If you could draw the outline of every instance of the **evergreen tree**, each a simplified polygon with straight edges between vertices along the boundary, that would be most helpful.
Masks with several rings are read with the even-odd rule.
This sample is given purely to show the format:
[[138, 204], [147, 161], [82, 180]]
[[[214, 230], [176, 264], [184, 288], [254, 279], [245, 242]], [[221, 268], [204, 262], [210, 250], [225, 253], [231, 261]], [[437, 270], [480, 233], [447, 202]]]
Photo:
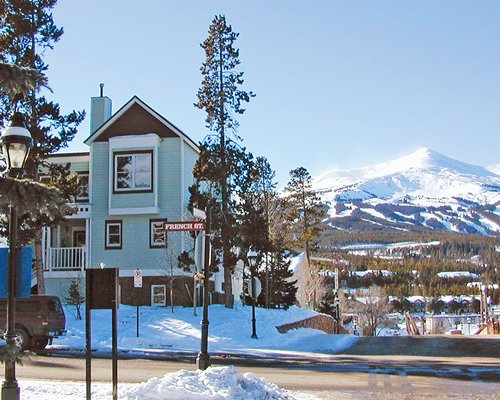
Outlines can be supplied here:
[[259, 253], [264, 254], [271, 250], [271, 245], [269, 237], [268, 221], [266, 220], [266, 216], [261, 196], [258, 171], [255, 164], [252, 159], [247, 159], [246, 165], [242, 172], [238, 178], [240, 182], [239, 187], [240, 188], [237, 201], [237, 211], [236, 218], [238, 229], [238, 245], [245, 255], [251, 248]]
[[280, 251], [276, 243], [273, 243], [274, 247], [274, 251], [270, 253], [268, 262], [269, 272], [269, 295], [267, 307], [272, 308], [281, 308], [285, 309], [296, 303], [296, 294], [297, 290], [296, 285], [296, 281], [292, 280], [293, 272], [289, 269], [290, 261], [287, 255], [289, 254], [285, 251]]
[[258, 177], [256, 184], [257, 201], [263, 212], [263, 216], [267, 229], [261, 235], [266, 235], [268, 242], [269, 250], [265, 252], [263, 261], [264, 269], [261, 273], [263, 284], [264, 293], [263, 300], [266, 308], [287, 308], [295, 303], [297, 290], [296, 286], [296, 281], [292, 280], [293, 272], [289, 268], [290, 261], [289, 256], [290, 252], [287, 246], [289, 237], [290, 230], [288, 224], [283, 219], [285, 204], [276, 191], [275, 172], [271, 167], [268, 161], [265, 157], [258, 157], [256, 160], [256, 166]]
[[39, 85], [47, 86], [47, 78], [35, 70], [30, 68], [25, 68], [12, 64], [0, 62], [0, 96], [8, 96], [11, 102], [14, 102], [19, 98], [26, 95], [32, 90], [33, 90]]
[[327, 290], [326, 292], [320, 301], [317, 308], [317, 311], [321, 313], [327, 314], [335, 318], [336, 319], [338, 319], [338, 314], [336, 304], [337, 300], [335, 297], [334, 291], [332, 290]]
[[75, 306], [76, 312], [75, 316], [78, 321], [82, 319], [81, 311], [81, 307], [85, 301], [85, 297], [83, 293], [83, 290], [80, 283], [80, 279], [73, 279], [70, 284], [68, 291], [68, 297], [65, 298], [67, 304], [70, 305]]
[[[36, 89], [31, 91], [29, 95], [23, 98], [16, 98], [16, 102], [12, 103], [12, 97], [4, 90], [0, 99], [0, 125], [4, 126], [14, 108], [27, 116], [27, 127], [35, 141], [26, 164], [27, 177], [37, 181], [39, 170], [46, 167], [52, 176], [52, 184], [62, 184], [65, 178], [69, 178], [68, 169], [50, 167], [46, 160], [48, 155], [66, 147], [68, 142], [73, 139], [77, 131], [77, 127], [83, 120], [86, 113], [74, 111], [66, 115], [61, 112], [59, 104], [49, 100], [41, 93], [41, 86], [47, 82], [39, 79], [36, 83]], [[52, 49], [63, 33], [63, 29], [56, 26], [53, 20], [52, 11], [57, 2], [56, 0], [4, 0], [2, 4], [2, 21], [0, 33], [0, 61], [35, 70], [38, 77], [42, 75], [49, 69], [43, 58], [46, 50]], [[45, 218], [37, 219], [25, 214], [21, 225], [33, 227], [30, 231], [35, 245], [35, 261], [39, 293], [44, 293], [41, 259], [41, 227], [50, 222]], [[77, 189], [74, 181], [64, 182], [64, 194], [75, 188], [74, 196]], [[67, 215], [67, 209], [57, 218], [51, 220], [56, 223]]]
[[307, 256], [310, 257], [310, 251], [316, 249], [318, 240], [323, 228], [322, 221], [327, 214], [323, 204], [318, 195], [312, 188], [312, 179], [306, 168], [300, 167], [290, 171], [290, 180], [285, 189], [287, 205], [287, 211], [286, 218], [295, 228], [294, 232], [295, 237], [291, 244], [295, 247], [303, 247]]
[[[256, 167], [258, 175], [257, 186], [257, 191], [259, 195], [259, 199], [264, 215], [264, 219], [267, 229], [265, 233], [267, 240], [271, 241], [270, 232], [270, 219], [272, 210], [271, 205], [273, 197], [276, 197], [276, 191], [275, 172], [271, 167], [268, 161], [265, 157], [257, 157], [256, 162]], [[264, 291], [265, 307], [269, 309], [271, 300], [270, 283], [273, 277], [270, 275], [270, 253], [267, 251], [264, 256], [265, 271], [264, 272]], [[272, 244], [273, 250], [277, 250], [276, 244]]]
[[269, 232], [272, 245], [272, 251], [269, 258], [269, 307], [274, 308], [283, 306], [286, 307], [295, 303], [297, 299], [297, 280], [292, 280], [293, 272], [290, 268], [290, 253], [288, 245], [290, 243], [291, 231], [290, 224], [283, 218], [286, 208], [284, 199], [274, 193], [270, 198], [269, 209]]
[[245, 151], [239, 147], [237, 141], [241, 140], [237, 133], [238, 122], [235, 118], [235, 114], [241, 114], [245, 111], [242, 107], [242, 102], [248, 102], [253, 95], [238, 88], [243, 84], [243, 72], [235, 71], [239, 64], [239, 50], [234, 47], [235, 42], [239, 35], [233, 31], [231, 26], [227, 24], [225, 16], [219, 15], [214, 18], [209, 28], [209, 34], [207, 38], [201, 45], [205, 53], [206, 58], [200, 69], [203, 77], [202, 85], [197, 94], [198, 100], [195, 106], [206, 111], [206, 119], [207, 127], [216, 134], [207, 136], [201, 148], [200, 158], [204, 163], [195, 168], [195, 176], [199, 181], [208, 180], [216, 184], [221, 199], [219, 226], [213, 226], [220, 230], [220, 239], [219, 243], [224, 272], [225, 306], [232, 308], [234, 301], [232, 293], [231, 274], [235, 259], [231, 252], [234, 227], [234, 219], [231, 201], [236, 189], [234, 179], [239, 167], [241, 158], [245, 156]]

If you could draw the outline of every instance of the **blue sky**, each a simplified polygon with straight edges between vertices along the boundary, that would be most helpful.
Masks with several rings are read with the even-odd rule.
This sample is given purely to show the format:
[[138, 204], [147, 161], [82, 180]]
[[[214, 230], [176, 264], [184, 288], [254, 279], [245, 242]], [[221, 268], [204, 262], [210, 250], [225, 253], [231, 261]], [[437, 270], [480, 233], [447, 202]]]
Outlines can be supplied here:
[[[240, 48], [241, 70], [245, 72], [245, 88], [256, 93], [240, 121], [240, 133], [248, 150], [255, 155], [267, 157], [276, 172], [280, 187], [287, 183], [290, 169], [303, 165], [314, 177], [331, 168], [345, 169], [365, 166], [403, 156], [421, 147], [429, 147], [453, 158], [484, 166], [500, 163], [500, 3], [495, 1], [414, 1], [254, 0], [250, 1], [164, 0], [108, 0], [62, 1], [54, 9], [55, 24], [64, 27], [65, 33], [52, 51], [47, 51], [48, 75], [54, 93], [50, 97], [61, 104], [63, 110], [82, 109], [89, 111], [90, 97], [99, 95], [99, 82], [105, 83], [105, 94], [113, 100], [113, 113], [135, 94], [198, 142], [208, 133], [204, 123], [205, 113], [193, 106], [202, 78], [199, 69], [205, 57], [199, 45], [207, 35], [208, 27], [215, 14], [224, 14], [235, 31], [241, 33], [236, 45]], [[89, 134], [88, 117], [69, 151], [81, 151], [89, 149], [81, 143]]]

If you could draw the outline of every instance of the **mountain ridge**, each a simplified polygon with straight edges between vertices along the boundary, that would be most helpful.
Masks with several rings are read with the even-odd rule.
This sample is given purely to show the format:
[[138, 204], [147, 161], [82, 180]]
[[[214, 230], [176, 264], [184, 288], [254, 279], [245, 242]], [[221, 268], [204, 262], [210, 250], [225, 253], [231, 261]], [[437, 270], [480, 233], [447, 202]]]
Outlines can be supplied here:
[[429, 148], [421, 148], [415, 152], [400, 158], [361, 168], [346, 170], [328, 170], [313, 180], [313, 188], [321, 196], [322, 200], [330, 204], [330, 224], [335, 227], [335, 222], [348, 217], [352, 221], [351, 228], [356, 230], [357, 221], [366, 220], [394, 229], [394, 223], [398, 224], [398, 229], [411, 229], [418, 226], [434, 230], [441, 229], [464, 233], [479, 233], [485, 235], [500, 235], [500, 175], [496, 174], [495, 166], [488, 168], [467, 163], [453, 159]]

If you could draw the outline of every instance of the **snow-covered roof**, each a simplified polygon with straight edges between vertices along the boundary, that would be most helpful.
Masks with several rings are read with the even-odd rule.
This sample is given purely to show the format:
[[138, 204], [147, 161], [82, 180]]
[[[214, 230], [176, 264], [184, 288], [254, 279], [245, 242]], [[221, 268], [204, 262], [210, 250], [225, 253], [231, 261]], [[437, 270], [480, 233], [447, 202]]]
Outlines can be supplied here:
[[[463, 295], [458, 296], [448, 295], [438, 296], [436, 299], [442, 301], [447, 304], [455, 301], [461, 303], [465, 301], [470, 303], [476, 299], [477, 299], [477, 296]], [[416, 295], [414, 296], [409, 296], [404, 298], [410, 302], [410, 303], [414, 304], [418, 302], [426, 303], [430, 303], [435, 299], [432, 297], [427, 297]], [[390, 299], [391, 301], [398, 300], [398, 297], [391, 296]]]
[[304, 260], [305, 253], [300, 253], [300, 254], [290, 259], [289, 270], [293, 272], [294, 274], [298, 273], [299, 270], [301, 265], [303, 264]]
[[437, 273], [437, 276], [441, 278], [472, 278], [476, 279], [479, 278], [479, 275], [472, 273], [468, 271], [444, 271], [446, 272], [441, 272]]
[[430, 300], [428, 297], [427, 299], [423, 296], [410, 296], [406, 298], [406, 299], [412, 303], [414, 303], [418, 301], [421, 302], [429, 302]]
[[352, 274], [359, 277], [363, 277], [367, 275], [376, 275], [380, 274], [384, 276], [389, 276], [393, 273], [387, 270], [378, 270], [368, 269], [370, 270], [362, 271], [353, 271]]

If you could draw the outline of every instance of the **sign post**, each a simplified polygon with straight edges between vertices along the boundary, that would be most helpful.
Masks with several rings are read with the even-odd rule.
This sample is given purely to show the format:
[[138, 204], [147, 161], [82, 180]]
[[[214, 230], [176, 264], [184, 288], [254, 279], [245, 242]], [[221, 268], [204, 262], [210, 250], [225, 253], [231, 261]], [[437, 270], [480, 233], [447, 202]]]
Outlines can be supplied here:
[[142, 282], [143, 274], [142, 270], [138, 269], [137, 268], [134, 272], [134, 287], [137, 288], [142, 288]]
[[86, 399], [91, 400], [91, 309], [112, 309], [112, 370], [113, 400], [118, 400], [118, 367], [117, 344], [117, 319], [118, 297], [118, 287], [119, 273], [117, 268], [109, 268], [105, 269], [87, 269], [86, 272]]
[[333, 263], [335, 274], [335, 292], [338, 293], [339, 287], [339, 267], [340, 259], [338, 254], [333, 254]]
[[[259, 297], [262, 291], [262, 284], [260, 280], [256, 277], [254, 275], [253, 279], [250, 279], [249, 284], [248, 293], [249, 295], [254, 297], [255, 301]], [[255, 292], [254, 289], [253, 287], [255, 283]]]
[[165, 222], [164, 225], [164, 230], [168, 232], [169, 231], [201, 231], [205, 230], [205, 224], [204, 222], [196, 221], [190, 221], [192, 222], [186, 221], [188, 222]]
[[[209, 323], [208, 318], [208, 287], [209, 279], [210, 247], [210, 212], [208, 212], [207, 227], [204, 221], [165, 222], [164, 226], [164, 230], [168, 232], [185, 231], [205, 231], [204, 237], [205, 241], [203, 269], [203, 313], [201, 335], [201, 350], [198, 354], [196, 361], [198, 369], [205, 370], [210, 366], [210, 358], [208, 352], [208, 327]], [[207, 216], [204, 214], [198, 210], [195, 216], [202, 217]]]
[[334, 253], [333, 256], [333, 263], [335, 274], [335, 314], [336, 322], [337, 322], [335, 326], [336, 333], [340, 333], [340, 316], [339, 293], [339, 268], [340, 258], [338, 254]]
[[[142, 279], [143, 275], [142, 271], [138, 268], [134, 271], [134, 288], [142, 288]], [[136, 337], [139, 337], [139, 330], [140, 324], [139, 320], [140, 316], [138, 295], [139, 290], [137, 290], [137, 294], [136, 299], [137, 299], [136, 312]]]

